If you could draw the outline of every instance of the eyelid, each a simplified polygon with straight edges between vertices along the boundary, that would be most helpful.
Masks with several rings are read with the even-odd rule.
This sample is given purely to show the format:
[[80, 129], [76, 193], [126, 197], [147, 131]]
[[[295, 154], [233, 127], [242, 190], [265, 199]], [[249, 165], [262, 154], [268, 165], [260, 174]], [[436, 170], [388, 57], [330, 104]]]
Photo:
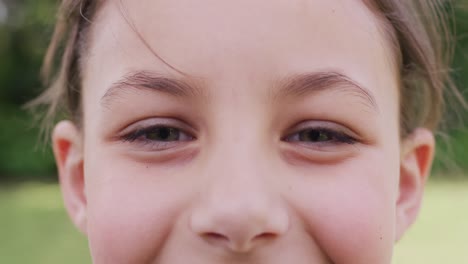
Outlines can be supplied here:
[[[285, 141], [296, 143], [299, 143], [305, 145], [320, 145], [324, 146], [328, 145], [347, 144], [354, 144], [358, 142], [356, 139], [349, 135], [340, 131], [337, 131], [321, 127], [315, 127], [311, 128], [304, 129], [299, 131], [288, 135], [285, 139]], [[324, 133], [330, 137], [330, 140], [318, 141], [308, 141], [300, 140], [300, 133], [308, 131], [319, 131], [320, 133]]]
[[[151, 118], [135, 122], [122, 130], [116, 137], [116, 141], [120, 143], [126, 143], [134, 151], [141, 154], [144, 153], [151, 153], [152, 157], [158, 153], [165, 153], [164, 155], [174, 154], [174, 151], [185, 149], [188, 143], [193, 142], [196, 138], [195, 129], [194, 129], [186, 123], [180, 120], [172, 118]], [[189, 140], [171, 140], [167, 141], [161, 140], [155, 140], [147, 139], [146, 136], [152, 130], [159, 127], [168, 128], [172, 128], [177, 130], [185, 135]]]
[[[307, 120], [297, 123], [289, 129], [285, 136], [281, 138], [284, 144], [282, 144], [284, 156], [288, 161], [294, 164], [310, 164], [319, 163], [323, 164], [328, 163], [330, 164], [340, 162], [345, 159], [353, 157], [358, 153], [361, 146], [367, 144], [361, 135], [359, 135], [346, 126], [335, 122], [318, 120]], [[325, 130], [330, 131], [335, 137], [333, 140], [320, 142], [304, 141], [299, 140], [289, 141], [284, 139], [308, 129]], [[340, 134], [341, 140], [336, 138], [336, 134]]]
[[[163, 125], [155, 125], [153, 126], [147, 127], [135, 130], [127, 134], [122, 137], [123, 140], [129, 142], [134, 142], [138, 140], [145, 141], [149, 143], [158, 144], [160, 145], [173, 143], [183, 141], [190, 141], [194, 139], [194, 138], [191, 134], [186, 132], [183, 130], [176, 127], [169, 126]], [[175, 140], [155, 140], [141, 137], [146, 136], [150, 133], [154, 132], [155, 129], [159, 129], [160, 128], [168, 128], [172, 129], [177, 130], [180, 135], [179, 139]]]
[[181, 131], [190, 135], [194, 138], [196, 138], [196, 133], [195, 129], [185, 122], [175, 118], [156, 117], [150, 118], [135, 122], [126, 127], [118, 133], [117, 138], [121, 138], [135, 131], [148, 129], [154, 127], [168, 127], [175, 128]]
[[298, 133], [304, 130], [311, 129], [323, 130], [336, 133], [344, 134], [354, 139], [358, 142], [361, 141], [361, 137], [359, 135], [349, 128], [340, 124], [328, 121], [314, 120], [309, 121], [303, 121], [293, 126], [287, 132], [283, 138], [289, 137], [291, 134]]

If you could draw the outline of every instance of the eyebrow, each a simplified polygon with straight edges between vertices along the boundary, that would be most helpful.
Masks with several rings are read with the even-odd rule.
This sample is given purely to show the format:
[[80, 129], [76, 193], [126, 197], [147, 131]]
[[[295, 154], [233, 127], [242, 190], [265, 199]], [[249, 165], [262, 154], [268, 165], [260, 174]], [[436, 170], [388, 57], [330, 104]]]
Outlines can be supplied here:
[[372, 92], [356, 81], [347, 76], [346, 75], [336, 71], [322, 71], [318, 72], [314, 72], [295, 75], [291, 76], [280, 81], [278, 86], [279, 88], [273, 93], [273, 97], [275, 100], [286, 97], [304, 97], [311, 94], [324, 91], [330, 92], [337, 91], [348, 93], [361, 99], [362, 102], [378, 113], [378, 106]]
[[[334, 91], [339, 91], [349, 93], [359, 98], [372, 109], [378, 112], [378, 106], [372, 92], [354, 80], [342, 73], [335, 71], [320, 71], [293, 75], [279, 81], [272, 94], [274, 100], [289, 97], [301, 98], [312, 94], [325, 91], [329, 92]], [[118, 95], [121, 90], [132, 88], [157, 91], [175, 97], [182, 98], [199, 97], [204, 95], [203, 91], [199, 87], [182, 80], [166, 77], [159, 74], [147, 71], [135, 71], [127, 74], [122, 78], [112, 84], [101, 99], [101, 103], [105, 104], [112, 100], [112, 98]]]
[[111, 85], [101, 99], [101, 103], [105, 104], [112, 100], [112, 98], [119, 94], [120, 91], [130, 88], [149, 90], [151, 90], [167, 94], [172, 96], [181, 98], [199, 96], [203, 94], [201, 90], [196, 86], [184, 81], [173, 78], [163, 76], [159, 74], [147, 71], [135, 71], [127, 74], [122, 78]]

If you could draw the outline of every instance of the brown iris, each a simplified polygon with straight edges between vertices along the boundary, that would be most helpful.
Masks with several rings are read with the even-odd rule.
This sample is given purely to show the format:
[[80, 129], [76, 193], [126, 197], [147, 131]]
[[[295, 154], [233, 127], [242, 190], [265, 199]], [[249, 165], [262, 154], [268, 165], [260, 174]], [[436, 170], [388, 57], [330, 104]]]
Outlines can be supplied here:
[[152, 129], [145, 134], [146, 139], [156, 141], [176, 141], [180, 139], [180, 132], [178, 129], [167, 127], [157, 127]]
[[329, 141], [333, 139], [331, 135], [328, 133], [327, 132], [318, 130], [311, 129], [309, 130], [305, 130], [300, 132], [299, 135], [299, 139], [300, 141], [313, 142], [324, 142]]

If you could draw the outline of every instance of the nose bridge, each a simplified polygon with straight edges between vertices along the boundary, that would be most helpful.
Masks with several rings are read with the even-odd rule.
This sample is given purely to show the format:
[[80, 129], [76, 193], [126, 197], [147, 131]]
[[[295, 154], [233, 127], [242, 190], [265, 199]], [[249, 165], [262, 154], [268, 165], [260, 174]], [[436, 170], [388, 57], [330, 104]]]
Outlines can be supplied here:
[[261, 211], [267, 209], [272, 201], [274, 194], [273, 186], [270, 186], [266, 172], [261, 169], [260, 160], [256, 162], [249, 157], [249, 153], [244, 155], [230, 155], [221, 161], [217, 161], [219, 157], [213, 161], [213, 166], [207, 176], [209, 179], [204, 195], [204, 199], [214, 210], [224, 211], [225, 214], [236, 214], [240, 212], [246, 217], [250, 214], [265, 214]]
[[281, 200], [276, 189], [271, 180], [273, 175], [268, 164], [268, 158], [259, 145], [259, 140], [255, 137], [255, 133], [249, 134], [240, 133], [230, 138], [238, 140], [228, 142], [212, 152], [205, 160], [204, 172], [206, 181], [199, 201], [191, 217], [190, 224], [193, 231], [204, 239], [223, 245], [233, 251], [246, 251], [250, 250], [263, 241], [270, 241], [284, 233], [288, 229], [289, 219], [285, 209], [281, 204]]
[[222, 112], [216, 114], [216, 128], [209, 146], [209, 150], [205, 158], [205, 165], [207, 176], [214, 177], [217, 179], [229, 180], [237, 182], [259, 179], [267, 170], [265, 166], [267, 162], [266, 155], [268, 155], [265, 142], [266, 137], [263, 133], [262, 125], [259, 121], [258, 115], [260, 115], [251, 104], [248, 99], [244, 99], [232, 95], [232, 100], [238, 101], [244, 105], [243, 109], [233, 109], [229, 107], [224, 107]]
[[263, 208], [268, 207], [269, 200], [272, 199], [272, 187], [269, 183], [269, 174], [265, 158], [258, 141], [253, 134], [240, 130], [238, 134], [225, 135], [233, 141], [225, 140], [217, 146], [212, 155], [206, 160], [207, 164], [205, 174], [208, 181], [204, 195], [204, 199], [214, 207], [224, 211], [228, 214], [238, 211], [242, 211], [244, 215], [253, 211], [266, 210]]
[[209, 180], [207, 194], [212, 202], [223, 200], [224, 202], [236, 198], [236, 204], [248, 201], [252, 206], [256, 203], [264, 202], [273, 190], [270, 185], [271, 169], [270, 151], [262, 144], [263, 138], [254, 124], [250, 124], [247, 121], [242, 127], [233, 127], [225, 126], [225, 131], [220, 134], [218, 142], [214, 145], [212, 153], [206, 160], [206, 176]]

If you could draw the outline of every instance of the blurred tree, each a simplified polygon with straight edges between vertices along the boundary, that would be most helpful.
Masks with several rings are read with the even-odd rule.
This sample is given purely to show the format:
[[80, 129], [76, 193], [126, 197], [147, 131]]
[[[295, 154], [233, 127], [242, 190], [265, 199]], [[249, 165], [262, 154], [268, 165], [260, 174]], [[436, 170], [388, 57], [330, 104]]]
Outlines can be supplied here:
[[0, 116], [0, 180], [9, 177], [29, 177], [41, 179], [54, 177], [54, 167], [51, 157], [50, 151], [41, 152], [37, 150], [38, 131], [32, 122], [31, 116], [21, 109], [22, 105], [40, 92], [41, 86], [38, 74], [45, 49], [52, 30], [57, 1], [49, 0], [36, 1], [32, 0], [0, 0]]
[[[463, 174], [468, 177], [468, 166], [468, 111], [456, 105], [454, 109], [449, 101], [447, 118], [450, 128], [450, 122], [454, 120], [461, 119], [461, 124], [453, 126], [451, 130], [443, 131], [446, 135], [441, 138], [444, 139], [448, 137], [449, 141], [439, 140], [438, 149], [436, 153], [435, 170], [443, 174], [455, 171], [458, 175]], [[457, 0], [453, 1], [454, 37], [455, 47], [452, 68], [452, 75], [457, 86], [468, 102], [468, 0]]]

